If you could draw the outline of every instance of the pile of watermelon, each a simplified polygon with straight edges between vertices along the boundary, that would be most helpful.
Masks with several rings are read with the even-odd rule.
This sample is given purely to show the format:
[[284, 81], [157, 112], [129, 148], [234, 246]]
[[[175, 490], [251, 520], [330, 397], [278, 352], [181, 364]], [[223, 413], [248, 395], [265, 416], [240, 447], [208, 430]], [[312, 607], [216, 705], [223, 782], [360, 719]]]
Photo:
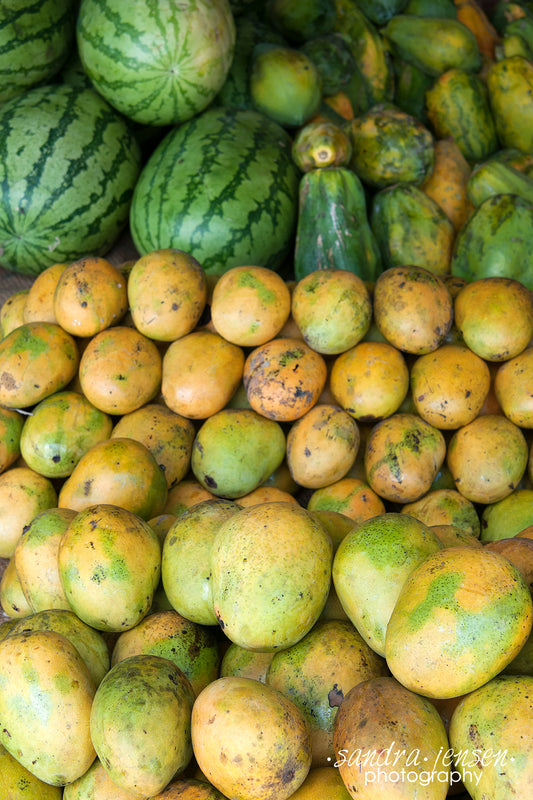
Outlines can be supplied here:
[[[347, 268], [369, 281], [393, 263], [417, 262], [412, 250], [398, 249], [391, 230], [399, 217], [412, 237], [447, 238], [447, 271], [469, 279], [499, 274], [533, 285], [530, 268], [523, 268], [532, 243], [533, 152], [533, 3], [483, 3], [472, 0], [268, 0], [188, 0], [182, 3], [115, 0], [45, 0], [37, 5], [26, 0], [5, 11], [0, 27], [0, 267], [35, 276], [51, 265], [108, 253], [128, 226], [139, 254], [176, 246], [196, 257], [208, 274], [219, 274], [236, 265], [257, 264], [297, 278], [316, 268]], [[451, 230], [446, 208], [422, 189], [441, 167], [436, 144], [452, 139], [469, 175], [491, 160], [503, 164], [504, 178], [484, 175], [483, 196], [469, 206], [475, 223], [466, 231]], [[490, 195], [512, 195], [511, 208], [477, 208]], [[461, 186], [470, 204], [469, 187]]]

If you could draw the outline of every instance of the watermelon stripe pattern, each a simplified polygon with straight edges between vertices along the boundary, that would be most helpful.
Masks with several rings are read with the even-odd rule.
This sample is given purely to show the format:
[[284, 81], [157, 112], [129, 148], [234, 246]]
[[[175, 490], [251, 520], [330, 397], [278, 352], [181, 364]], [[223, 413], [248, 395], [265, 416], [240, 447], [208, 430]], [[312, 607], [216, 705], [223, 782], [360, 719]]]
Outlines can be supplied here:
[[138, 123], [154, 125], [173, 125], [190, 118], [207, 107], [221, 88], [231, 65], [235, 43], [235, 26], [228, 0], [182, 0], [178, 3], [166, 0], [82, 0], [77, 22], [77, 40], [81, 61], [94, 86], [117, 110]]
[[2, 3], [0, 17], [0, 105], [35, 85], [51, 78], [58, 72], [68, 57], [74, 42], [77, 3], [72, 0], [21, 0], [16, 3]]
[[65, 85], [39, 87], [11, 100], [0, 111], [0, 265], [10, 270], [36, 275], [54, 263], [67, 263], [89, 254], [100, 256], [110, 249], [127, 223], [133, 188], [140, 172], [141, 160], [139, 146], [124, 120], [92, 89], [79, 90]]
[[220, 273], [237, 265], [257, 265], [279, 270], [289, 251], [296, 223], [299, 174], [290, 155], [291, 141], [285, 130], [258, 112], [238, 109], [211, 108], [168, 133], [147, 162], [135, 187], [130, 214], [130, 228], [135, 245], [142, 254], [161, 248], [175, 247], [189, 253], [198, 260], [207, 273]]

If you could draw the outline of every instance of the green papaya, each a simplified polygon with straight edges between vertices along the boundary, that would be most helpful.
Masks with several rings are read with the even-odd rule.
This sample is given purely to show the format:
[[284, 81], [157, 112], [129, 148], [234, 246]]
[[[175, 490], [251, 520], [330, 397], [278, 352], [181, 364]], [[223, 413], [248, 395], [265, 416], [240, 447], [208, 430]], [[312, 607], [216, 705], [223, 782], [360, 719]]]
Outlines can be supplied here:
[[528, 16], [511, 21], [507, 26], [505, 32], [505, 36], [520, 36], [526, 44], [529, 51], [533, 51], [533, 17], [526, 17]]
[[399, 182], [421, 184], [430, 173], [434, 163], [434, 139], [427, 127], [419, 120], [390, 103], [376, 104], [368, 111], [350, 121], [348, 129], [351, 137], [353, 150], [350, 166], [365, 184], [375, 188], [381, 188]]
[[513, 56], [520, 56], [532, 61], [533, 59], [533, 51], [521, 35], [515, 34], [507, 34], [507, 32], [495, 46], [495, 60], [499, 61]]
[[477, 41], [472, 31], [457, 19], [446, 17], [423, 17], [407, 14], [401, 14], [394, 17], [379, 31], [389, 44], [394, 56], [402, 58], [435, 77], [452, 68], [459, 68], [467, 71], [478, 72], [482, 65], [482, 58]]
[[454, 226], [439, 205], [421, 189], [411, 184], [396, 184], [374, 194], [370, 216], [370, 223], [381, 253], [384, 269], [400, 266], [407, 264], [422, 267], [439, 276], [443, 276], [449, 274], [451, 257], [455, 235]]
[[403, 13], [425, 17], [445, 17], [453, 19], [457, 18], [457, 8], [452, 0], [410, 0], [404, 9]]
[[378, 26], [384, 25], [390, 19], [404, 10], [408, 0], [354, 0], [361, 10], [371, 22]]
[[330, 33], [333, 29], [336, 16], [335, 0], [297, 0], [269, 0], [266, 7], [266, 12], [273, 25], [278, 29], [287, 40], [296, 45], [300, 44], [315, 37]]
[[503, 277], [520, 281], [529, 289], [533, 291], [533, 263], [530, 256], [533, 251], [533, 204], [514, 194], [497, 194], [489, 197], [477, 207], [457, 235], [451, 262], [451, 274], [469, 282], [487, 277]]
[[519, 196], [527, 202], [533, 205], [533, 178], [525, 173], [502, 161], [493, 158], [473, 170], [467, 182], [467, 194], [473, 205], [477, 207], [489, 197], [500, 194], [514, 194]]
[[394, 104], [402, 110], [418, 119], [426, 125], [428, 121], [426, 105], [426, 92], [430, 90], [434, 81], [433, 77], [428, 75], [417, 67], [399, 58], [393, 60], [395, 80]]
[[306, 42], [299, 48], [315, 65], [321, 77], [323, 94], [327, 96], [332, 95], [342, 90], [349, 81], [352, 74], [356, 68], [356, 63], [348, 43], [340, 33], [333, 33], [328, 35], [317, 37]]
[[500, 147], [485, 85], [479, 76], [462, 69], [453, 68], [440, 75], [426, 94], [427, 115], [438, 139], [453, 137], [466, 160], [472, 162], [483, 161]]
[[533, 11], [530, 10], [527, 3], [516, 3], [509, 0], [501, 0], [495, 4], [490, 16], [492, 24], [499, 34], [504, 34], [508, 26], [513, 20], [528, 17], [533, 18]]
[[512, 56], [493, 63], [487, 71], [486, 80], [491, 108], [500, 145], [505, 148], [511, 148], [515, 147], [526, 153], [533, 152], [533, 104], [531, 100], [533, 93], [533, 63], [521, 56]]
[[301, 50], [269, 44], [261, 44], [254, 47], [249, 82], [251, 99], [256, 110], [283, 126], [294, 127], [304, 124], [319, 111], [322, 99], [322, 87], [320, 75], [314, 64]]
[[242, 109], [253, 109], [249, 88], [249, 78], [254, 48], [261, 43], [268, 43], [286, 46], [287, 42], [279, 32], [263, 21], [254, 13], [250, 11], [235, 18], [236, 36], [233, 60], [225, 81], [216, 99], [220, 105]]
[[364, 187], [358, 177], [347, 167], [332, 167], [313, 169], [301, 178], [299, 194], [299, 207], [294, 257], [294, 273], [297, 281], [318, 269], [343, 269], [353, 272], [366, 281], [374, 282], [381, 271], [381, 260], [378, 246], [368, 220], [367, 205]]
[[336, 15], [335, 31], [342, 33], [347, 40], [357, 66], [356, 77], [352, 76], [352, 86], [346, 90], [355, 107], [366, 110], [376, 103], [392, 100], [394, 89], [394, 79], [392, 61], [384, 41], [377, 28], [359, 8], [353, 0], [336, 0]]

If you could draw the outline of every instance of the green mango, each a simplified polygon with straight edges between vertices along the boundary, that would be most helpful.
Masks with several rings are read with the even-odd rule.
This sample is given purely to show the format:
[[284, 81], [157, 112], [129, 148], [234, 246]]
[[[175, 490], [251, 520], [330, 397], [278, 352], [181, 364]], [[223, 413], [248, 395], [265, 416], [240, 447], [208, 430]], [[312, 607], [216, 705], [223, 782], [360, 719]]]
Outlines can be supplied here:
[[528, 289], [533, 290], [533, 265], [531, 261], [531, 253], [533, 249], [533, 204], [514, 194], [497, 194], [489, 197], [480, 204], [457, 235], [451, 262], [451, 273], [470, 282], [481, 278], [497, 276], [521, 281]]
[[281, 463], [285, 455], [285, 435], [279, 423], [263, 416], [251, 409], [223, 409], [205, 420], [199, 429], [195, 438], [191, 458], [191, 469], [197, 481], [205, 488], [217, 496], [234, 499], [249, 493], [262, 484]]

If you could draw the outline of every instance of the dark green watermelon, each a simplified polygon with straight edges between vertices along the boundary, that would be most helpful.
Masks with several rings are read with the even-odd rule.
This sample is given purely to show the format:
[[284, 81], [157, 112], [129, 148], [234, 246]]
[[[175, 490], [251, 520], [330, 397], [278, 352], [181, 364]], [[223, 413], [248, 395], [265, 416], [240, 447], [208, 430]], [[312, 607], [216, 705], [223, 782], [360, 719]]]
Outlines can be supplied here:
[[176, 248], [186, 251], [198, 260], [207, 273], [221, 273], [234, 266], [243, 265], [265, 266], [276, 270], [281, 267], [293, 243], [297, 213], [299, 173], [291, 157], [291, 138], [281, 126], [255, 110], [211, 108], [171, 131], [156, 148], [143, 169], [134, 191], [130, 215], [130, 230], [137, 249], [143, 254], [161, 248]]
[[10, 100], [0, 110], [0, 265], [9, 270], [36, 275], [54, 263], [67, 263], [86, 255], [101, 255], [110, 249], [127, 223], [133, 189], [141, 168], [140, 148], [127, 123], [92, 89], [79, 89], [66, 85], [50, 85], [31, 90]]
[[0, 106], [8, 100], [43, 82], [51, 79], [60, 69], [68, 57], [74, 43], [74, 37], [77, 6], [76, 0], [8, 0], [0, 4]]
[[207, 108], [223, 85], [232, 61], [235, 39], [235, 23], [228, 0], [123, 0], [81, 0], [77, 24], [77, 43], [82, 63], [97, 90], [119, 111], [136, 122], [151, 125], [174, 125], [187, 119]]

